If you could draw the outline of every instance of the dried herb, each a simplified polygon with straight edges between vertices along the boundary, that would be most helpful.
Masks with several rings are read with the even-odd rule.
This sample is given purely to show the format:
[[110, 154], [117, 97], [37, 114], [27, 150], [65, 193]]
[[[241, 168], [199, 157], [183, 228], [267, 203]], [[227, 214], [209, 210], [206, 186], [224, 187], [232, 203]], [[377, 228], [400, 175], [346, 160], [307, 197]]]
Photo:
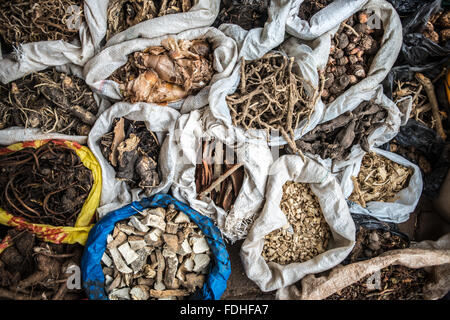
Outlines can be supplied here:
[[410, 178], [413, 174], [413, 170], [403, 166], [375, 153], [366, 153], [363, 158], [359, 174], [357, 178], [351, 176], [354, 186], [354, 190], [349, 199], [359, 204], [363, 207], [366, 207], [366, 203], [371, 201], [390, 202], [396, 202], [399, 192], [408, 186]]
[[210, 45], [206, 40], [176, 40], [171, 37], [162, 41], [160, 46], [148, 48], [142, 52], [136, 52], [130, 56], [128, 62], [112, 74], [109, 79], [114, 81], [120, 84], [120, 88], [126, 100], [131, 102], [164, 103], [175, 101], [186, 98], [189, 95], [196, 93], [209, 84], [212, 78], [214, 72], [212, 63], [213, 59], [212, 52]]
[[[78, 30], [69, 28], [70, 24], [70, 19], [73, 19], [73, 15], [77, 14], [76, 19], [83, 19], [84, 0], [61, 0], [57, 1], [49, 0], [2, 0], [0, 4], [0, 34], [6, 43], [14, 46], [18, 46], [22, 43], [26, 43], [42, 41], [61, 40], [71, 42], [78, 34]], [[72, 6], [78, 6], [80, 13], [78, 14], [68, 9]]]
[[96, 119], [98, 108], [92, 92], [82, 79], [62, 73], [57, 72], [53, 67], [43, 72], [33, 73], [6, 85], [0, 85], [0, 130], [13, 126], [18, 126], [28, 128], [39, 128], [45, 133], [54, 132], [77, 135], [88, 135]]
[[79, 157], [72, 149], [60, 144], [49, 142], [36, 149], [29, 147], [7, 154], [0, 156], [0, 189], [2, 193], [0, 199], [0, 206], [11, 214], [23, 218], [32, 223], [62, 226], [74, 226], [77, 217], [81, 210], [93, 184], [92, 172], [84, 166]]
[[308, 21], [318, 12], [333, 2], [335, 0], [306, 0], [301, 3], [299, 10], [298, 16], [303, 20]]
[[401, 236], [386, 230], [378, 229], [370, 229], [360, 226], [357, 234], [355, 246], [347, 259], [350, 264], [359, 261], [369, 259], [378, 256], [387, 251], [398, 249], [403, 249], [408, 247], [408, 242]]
[[236, 155], [230, 148], [219, 141], [212, 140], [210, 141], [203, 141], [201, 145], [203, 147], [199, 151], [199, 159], [202, 159], [197, 165], [195, 175], [196, 189], [199, 199], [203, 199], [204, 197], [208, 197], [212, 199], [214, 203], [221, 207], [228, 212], [233, 206], [242, 186], [244, 177], [244, 169], [242, 163], [237, 163]]
[[288, 142], [291, 148], [296, 151], [294, 132], [303, 119], [309, 120], [314, 111], [315, 105], [320, 94], [307, 80], [294, 73], [294, 58], [290, 58], [280, 53], [273, 52], [267, 54], [260, 59], [249, 61], [241, 60], [241, 77], [238, 90], [233, 94], [226, 97], [227, 104], [231, 111], [234, 126], [242, 126], [245, 130], [256, 129], [279, 131]]
[[83, 251], [83, 247], [77, 244], [73, 245], [46, 243], [37, 239], [34, 234], [16, 229], [12, 229], [8, 232], [8, 236], [13, 240], [13, 245], [5, 249], [0, 255], [0, 299], [17, 300], [77, 300], [85, 298], [84, 290], [80, 289], [69, 289], [67, 285], [68, 279], [74, 272], [67, 272], [69, 267], [74, 266], [80, 266], [81, 258]]
[[343, 289], [327, 298], [327, 300], [423, 300], [423, 287], [431, 276], [423, 269], [413, 269], [398, 265], [392, 265], [380, 270], [380, 288], [377, 290], [371, 280], [372, 275], [368, 276], [356, 283]]
[[322, 93], [322, 99], [326, 105], [332, 102], [350, 86], [356, 84], [366, 77], [375, 56], [381, 46], [381, 41], [383, 34], [383, 29], [372, 29], [367, 24], [369, 17], [367, 13], [360, 11], [343, 22], [331, 41], [331, 47], [330, 54], [326, 68], [325, 80], [325, 89]]
[[213, 25], [214, 27], [218, 27], [222, 24], [228, 23], [235, 24], [246, 30], [251, 30], [251, 29], [264, 27], [265, 23], [268, 18], [268, 9], [270, 1], [268, 0], [225, 0], [221, 2], [221, 7], [219, 15]]
[[181, 299], [191, 295], [197, 290], [202, 288], [209, 270], [212, 253], [203, 233], [196, 224], [192, 222], [188, 216], [182, 212], [177, 211], [173, 205], [169, 205], [167, 209], [161, 208], [147, 209], [132, 217], [116, 224], [113, 232], [108, 238], [107, 249], [102, 258], [103, 272], [105, 276], [105, 288], [110, 300], [120, 300]]
[[437, 44], [444, 47], [447, 43], [450, 38], [450, 10], [441, 10], [432, 16], [426, 24], [424, 29], [422, 33], [425, 37]]
[[265, 240], [262, 255], [267, 262], [274, 262], [284, 265], [296, 262], [305, 262], [326, 251], [331, 237], [331, 232], [321, 210], [317, 196], [313, 193], [308, 184], [298, 183], [287, 181], [283, 187], [283, 195], [279, 206], [287, 218], [289, 225], [280, 229], [275, 230], [265, 236]]
[[192, 0], [113, 0], [109, 2], [108, 9], [108, 28], [106, 38], [108, 40], [114, 35], [123, 31], [143, 21], [170, 14], [185, 12], [189, 11], [196, 1]]
[[334, 160], [343, 160], [350, 154], [351, 150], [354, 145], [361, 145], [362, 149], [368, 152], [369, 150], [368, 137], [377, 129], [384, 124], [388, 113], [383, 107], [371, 101], [364, 101], [355, 110], [347, 112], [340, 116], [332, 120], [318, 126], [299, 140], [296, 141], [298, 148], [304, 152], [320, 155], [324, 159], [330, 158]]
[[131, 188], [141, 188], [149, 192], [160, 184], [159, 168], [158, 164], [160, 148], [160, 145], [154, 132], [147, 129], [144, 121], [131, 121], [125, 118], [117, 118], [113, 120], [112, 131], [102, 136], [99, 142], [102, 154], [116, 170], [116, 179], [126, 181]]

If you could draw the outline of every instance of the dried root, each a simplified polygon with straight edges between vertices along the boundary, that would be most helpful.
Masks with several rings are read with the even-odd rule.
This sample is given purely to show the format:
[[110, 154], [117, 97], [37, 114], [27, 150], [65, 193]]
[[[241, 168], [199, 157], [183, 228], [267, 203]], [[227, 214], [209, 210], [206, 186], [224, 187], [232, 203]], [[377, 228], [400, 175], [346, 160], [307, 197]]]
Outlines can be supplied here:
[[228, 23], [235, 24], [246, 30], [251, 30], [251, 29], [264, 27], [265, 23], [268, 18], [268, 11], [269, 1], [265, 0], [226, 0], [221, 2], [221, 7], [219, 15], [213, 25], [214, 27], [218, 27], [222, 24]]
[[88, 196], [93, 183], [92, 172], [84, 166], [79, 157], [71, 148], [50, 142], [36, 149], [29, 147], [15, 152], [0, 156], [0, 170], [2, 174], [0, 178], [0, 189], [2, 193], [0, 197], [0, 206], [12, 215], [24, 218], [30, 223], [47, 224], [61, 226], [73, 226]]
[[44, 133], [50, 133], [55, 132], [72, 135], [88, 135], [92, 126], [95, 122], [98, 108], [92, 92], [82, 79], [60, 73], [53, 68], [42, 72], [31, 74], [6, 85], [0, 85], [0, 130], [13, 126], [18, 126], [28, 128], [39, 128]]
[[317, 197], [311, 190], [308, 184], [296, 183], [289, 181], [283, 187], [283, 195], [280, 204], [281, 209], [288, 219], [289, 226], [276, 230], [265, 236], [265, 240], [262, 255], [267, 262], [274, 262], [284, 265], [296, 262], [305, 262], [326, 251], [331, 237], [331, 231], [322, 213]]
[[447, 42], [450, 38], [450, 10], [441, 10], [432, 16], [426, 24], [422, 34], [427, 38], [433, 42], [441, 46], [446, 47]]
[[57, 1], [49, 0], [13, 0], [2, 0], [0, 4], [0, 34], [8, 45], [17, 46], [22, 43], [28, 43], [41, 41], [62, 40], [70, 42], [77, 36], [78, 30], [70, 28], [69, 19], [73, 18], [74, 12], [70, 12], [69, 7], [74, 6], [78, 6], [80, 10], [79, 16], [74, 18], [83, 19], [84, 0], [61, 0]]
[[318, 12], [333, 2], [333, 0], [306, 0], [301, 3], [299, 10], [298, 16], [303, 20], [308, 21]]
[[177, 211], [173, 205], [169, 205], [167, 209], [161, 208], [147, 209], [132, 217], [117, 224], [112, 234], [108, 238], [107, 249], [102, 258], [103, 269], [105, 276], [105, 288], [110, 300], [120, 300], [181, 299], [192, 294], [202, 288], [209, 271], [212, 254], [203, 232], [183, 213]]
[[141, 22], [158, 17], [170, 14], [185, 12], [189, 11], [196, 1], [192, 0], [115, 0], [109, 1], [108, 12], [108, 26], [106, 38], [108, 40], [114, 35], [123, 31]]
[[411, 168], [407, 168], [375, 153], [367, 153], [363, 158], [360, 171], [357, 178], [353, 177], [354, 190], [349, 199], [359, 204], [363, 207], [366, 207], [366, 203], [371, 201], [390, 202], [395, 202], [398, 198], [397, 194], [402, 190], [408, 186], [410, 178], [413, 174], [413, 170]]
[[196, 93], [209, 84], [213, 76], [212, 51], [207, 41], [201, 40], [194, 40], [190, 41], [184, 40], [176, 40], [171, 37], [162, 41], [161, 46], [148, 48], [142, 52], [136, 52], [132, 55], [130, 55], [128, 63], [114, 72], [109, 79], [119, 83], [120, 87], [125, 99], [130, 102], [165, 103], [171, 102], [186, 98], [189, 95]]
[[271, 52], [259, 59], [248, 62], [242, 59], [241, 70], [241, 77], [239, 90], [235, 93], [226, 97], [227, 104], [230, 109], [234, 126], [242, 126], [245, 130], [256, 129], [262, 129], [267, 131], [267, 137], [270, 131], [279, 131], [294, 151], [298, 151], [294, 143], [295, 139], [294, 131], [299, 127], [299, 123], [303, 120], [309, 120], [314, 111], [315, 106], [320, 94], [319, 90], [314, 88], [309, 82], [296, 74], [293, 70], [294, 58], [289, 58], [279, 53]]
[[103, 155], [116, 170], [116, 179], [126, 181], [132, 189], [138, 187], [145, 190], [149, 193], [160, 184], [160, 178], [158, 170], [158, 165], [160, 145], [155, 134], [147, 129], [145, 122], [139, 121], [131, 121], [125, 118], [114, 119], [112, 131], [102, 136], [99, 143]]
[[332, 120], [318, 126], [312, 131], [305, 135], [299, 140], [296, 141], [298, 148], [304, 152], [321, 155], [322, 159], [343, 160], [350, 154], [351, 150], [354, 145], [361, 145], [362, 149], [369, 152], [368, 138], [375, 130], [384, 124], [387, 116], [387, 111], [382, 107], [372, 101], [367, 101], [362, 103], [354, 110], [346, 113]]

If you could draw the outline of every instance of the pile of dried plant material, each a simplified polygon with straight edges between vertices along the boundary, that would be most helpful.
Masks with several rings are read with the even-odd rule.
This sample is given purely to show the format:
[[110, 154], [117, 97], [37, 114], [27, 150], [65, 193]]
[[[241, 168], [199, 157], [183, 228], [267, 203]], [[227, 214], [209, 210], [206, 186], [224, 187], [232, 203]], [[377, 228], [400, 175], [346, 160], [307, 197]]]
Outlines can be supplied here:
[[78, 34], [78, 29], [70, 29], [70, 23], [75, 13], [68, 9], [70, 6], [78, 6], [80, 13], [74, 18], [82, 20], [83, 16], [84, 0], [61, 0], [57, 1], [49, 0], [2, 0], [0, 3], [0, 34], [8, 45], [19, 46], [19, 44], [43, 41], [60, 40], [71, 42]]
[[408, 241], [399, 235], [390, 231], [381, 229], [370, 229], [360, 226], [357, 233], [355, 246], [347, 258], [350, 264], [351, 263], [372, 258], [378, 256], [387, 251], [398, 249], [404, 249], [408, 247]]
[[413, 169], [405, 167], [382, 156], [372, 152], [365, 154], [362, 160], [360, 171], [357, 178], [351, 177], [353, 181], [354, 189], [349, 199], [357, 203], [363, 207], [366, 207], [366, 203], [371, 201], [388, 202], [395, 202], [398, 198], [397, 194], [408, 186], [410, 178], [413, 174]]
[[299, 10], [298, 16], [303, 20], [308, 21], [318, 12], [333, 2], [335, 0], [306, 0], [301, 3]]
[[176, 210], [172, 204], [167, 209], [161, 208], [147, 209], [116, 225], [112, 234], [107, 237], [107, 249], [102, 258], [102, 264], [105, 277], [105, 289], [110, 300], [117, 300], [182, 299], [193, 294], [198, 289], [202, 288], [209, 270], [212, 253], [204, 235], [197, 225], [185, 214]]
[[208, 197], [214, 201], [214, 203], [222, 208], [227, 212], [232, 208], [243, 184], [244, 176], [244, 172], [243, 163], [237, 163], [235, 152], [221, 142], [213, 140], [203, 141], [201, 145], [203, 147], [199, 151], [199, 158], [202, 161], [196, 165], [195, 179], [197, 195], [200, 200]]
[[279, 206], [287, 218], [289, 225], [290, 226], [275, 230], [265, 236], [264, 246], [262, 253], [263, 258], [268, 262], [275, 262], [282, 265], [285, 265], [296, 262], [304, 262], [309, 260], [326, 251], [331, 237], [331, 232], [322, 212], [316, 195], [313, 193], [308, 184], [297, 183], [288, 180], [283, 187], [283, 195]]
[[141, 188], [149, 192], [160, 184], [160, 179], [158, 163], [160, 150], [160, 145], [155, 133], [147, 129], [145, 122], [141, 121], [131, 121], [125, 118], [115, 118], [112, 127], [112, 131], [102, 136], [99, 142], [102, 154], [116, 171], [116, 179], [126, 182], [131, 188]]
[[432, 172], [432, 168], [431, 164], [428, 160], [427, 157], [421, 150], [417, 149], [413, 146], [406, 147], [402, 146], [394, 139], [389, 142], [389, 151], [400, 155], [405, 158], [406, 158], [415, 164], [419, 166], [423, 173], [428, 174]]
[[379, 289], [375, 288], [374, 281], [372, 281], [373, 275], [369, 275], [358, 282], [341, 290], [327, 298], [327, 300], [423, 300], [423, 289], [430, 276], [424, 269], [413, 269], [398, 265], [392, 265], [380, 270], [380, 279], [381, 281]]
[[55, 132], [72, 135], [88, 135], [97, 118], [98, 106], [92, 92], [82, 79], [58, 72], [53, 68], [37, 73], [33, 73], [6, 85], [0, 85], [0, 130], [13, 126], [29, 128], [38, 128], [45, 133]]
[[447, 122], [448, 115], [443, 111], [439, 109], [439, 104], [436, 95], [434, 83], [435, 83], [446, 73], [441, 73], [439, 76], [432, 80], [420, 73], [416, 73], [415, 78], [405, 82], [397, 80], [394, 85], [393, 94], [394, 103], [405, 97], [409, 96], [413, 96], [412, 107], [410, 117], [430, 128], [438, 132], [438, 133], [445, 142], [447, 136], [448, 128], [444, 128], [444, 126]]
[[318, 126], [299, 140], [296, 141], [297, 147], [304, 152], [320, 155], [324, 159], [343, 160], [350, 154], [351, 148], [355, 145], [361, 145], [362, 149], [367, 152], [369, 151], [368, 137], [377, 129], [384, 124], [388, 113], [383, 107], [371, 101], [363, 101], [354, 111], [349, 111], [334, 119]]
[[[320, 96], [320, 92], [310, 82], [296, 74], [293, 70], [294, 64], [294, 58], [275, 52], [271, 52], [258, 59], [250, 61], [241, 60], [240, 84], [236, 92], [226, 97], [227, 104], [230, 110], [234, 126], [240, 126], [246, 130], [255, 129], [261, 129], [266, 130], [269, 136], [269, 131], [276, 131], [280, 132], [293, 150], [297, 150], [295, 144], [294, 132], [301, 121], [305, 119], [309, 120], [314, 111], [317, 100]], [[323, 90], [323, 80], [321, 84]]]
[[268, 8], [271, 0], [223, 0], [221, 3], [221, 10], [213, 26], [218, 27], [222, 24], [228, 23], [237, 25], [246, 30], [251, 30], [251, 29], [264, 27], [265, 23], [268, 18]]
[[383, 34], [383, 29], [371, 29], [367, 24], [369, 17], [367, 13], [362, 11], [353, 15], [342, 23], [331, 42], [331, 47], [330, 54], [326, 68], [325, 80], [325, 89], [322, 93], [322, 99], [326, 105], [332, 102], [348, 88], [366, 78], [373, 60], [381, 45], [381, 41]]
[[41, 241], [32, 234], [25, 230], [21, 231], [12, 228], [8, 233], [12, 240], [13, 244], [0, 253], [0, 299], [17, 300], [79, 300], [85, 298], [83, 289], [73, 289], [69, 286], [76, 284], [68, 278], [74, 273], [69, 269], [73, 266], [79, 267], [83, 251], [83, 247], [80, 245], [55, 244]]
[[0, 199], [0, 207], [4, 209], [11, 214], [25, 219], [31, 223], [64, 226], [73, 226], [90, 192], [93, 182], [92, 172], [84, 166], [79, 156], [71, 149], [64, 145], [49, 142], [38, 148], [27, 147], [18, 151], [0, 156], [0, 188], [1, 192]]
[[432, 16], [428, 22], [427, 22], [422, 34], [433, 42], [442, 46], [446, 46], [447, 42], [450, 38], [450, 10], [441, 10], [441, 11]]
[[110, 0], [108, 7], [108, 27], [106, 37], [107, 41], [114, 35], [123, 31], [141, 22], [151, 19], [169, 14], [181, 13], [189, 11], [195, 3], [197, 1], [191, 0]]
[[190, 41], [188, 40], [176, 40], [172, 38], [163, 39], [160, 46], [150, 47], [141, 52], [136, 52], [129, 56], [128, 62], [112, 74], [109, 79], [119, 83], [121, 91], [126, 101], [133, 103], [137, 102], [158, 103], [167, 103], [183, 99], [188, 96], [196, 93], [209, 84], [212, 78], [214, 72], [213, 67], [213, 56], [212, 49], [207, 40], [198, 39]]

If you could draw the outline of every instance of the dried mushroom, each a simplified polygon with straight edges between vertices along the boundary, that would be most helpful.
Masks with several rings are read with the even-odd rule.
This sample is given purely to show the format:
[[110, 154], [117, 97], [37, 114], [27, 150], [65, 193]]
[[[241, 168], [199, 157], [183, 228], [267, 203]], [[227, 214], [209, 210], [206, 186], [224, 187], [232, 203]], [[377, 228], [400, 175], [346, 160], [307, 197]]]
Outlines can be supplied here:
[[366, 207], [366, 203], [371, 201], [390, 202], [395, 202], [398, 197], [398, 193], [409, 185], [409, 181], [414, 172], [413, 169], [405, 167], [382, 156], [371, 152], [364, 155], [358, 177], [351, 177], [353, 182], [354, 188], [353, 192], [348, 199], [359, 204], [363, 207]]
[[381, 41], [383, 34], [383, 29], [374, 29], [368, 24], [369, 20], [369, 15], [362, 10], [341, 23], [340, 27], [334, 36], [331, 42], [331, 46], [330, 55], [326, 66], [325, 83], [324, 89], [321, 96], [325, 104], [331, 103], [348, 88], [353, 85], [359, 83], [362, 79], [366, 78], [373, 60], [381, 46]]
[[362, 149], [368, 152], [369, 150], [368, 138], [375, 130], [384, 125], [388, 114], [386, 110], [381, 106], [371, 101], [364, 101], [355, 110], [349, 111], [334, 119], [318, 126], [300, 139], [296, 141], [297, 147], [304, 152], [308, 152], [312, 154], [318, 154], [324, 159], [330, 158], [334, 160], [341, 160], [346, 159], [354, 145], [361, 145]]
[[160, 185], [160, 179], [158, 163], [160, 149], [160, 145], [154, 132], [147, 129], [145, 122], [141, 121], [131, 121], [125, 118], [116, 118], [113, 122], [113, 130], [102, 136], [99, 142], [102, 153], [105, 158], [116, 169], [116, 179], [126, 181], [131, 188], [141, 188], [148, 192]]
[[[214, 203], [221, 207], [228, 212], [233, 206], [242, 186], [244, 177], [244, 169], [242, 163], [236, 163], [236, 157], [235, 153], [220, 141], [210, 140], [201, 142], [201, 148], [199, 156], [201, 163], [197, 164], [195, 176], [196, 188], [199, 200], [205, 197], [213, 199]], [[232, 153], [232, 159], [229, 158]]]
[[134, 102], [161, 103], [167, 103], [183, 99], [192, 94], [196, 93], [208, 85], [212, 78], [214, 72], [213, 67], [213, 56], [211, 46], [206, 40], [198, 39], [189, 41], [187, 40], [176, 40], [172, 38], [163, 39], [160, 46], [150, 47], [141, 52], [136, 52], [130, 55], [127, 63], [112, 74], [109, 79], [118, 83], [126, 101]]
[[77, 77], [58, 72], [54, 67], [41, 72], [33, 73], [6, 85], [0, 85], [0, 130], [14, 126], [29, 128], [39, 128], [44, 133], [51, 133], [56, 132], [66, 134], [87, 136], [96, 120], [96, 115], [98, 111], [98, 107], [92, 92], [83, 80]]
[[169, 14], [179, 13], [188, 11], [198, 2], [194, 0], [110, 0], [108, 7], [108, 26], [106, 38], [108, 40], [114, 35], [123, 31], [141, 22], [151, 19]]
[[262, 254], [263, 258], [268, 262], [275, 262], [282, 265], [285, 265], [296, 262], [304, 262], [309, 260], [326, 251], [331, 237], [331, 230], [324, 217], [317, 197], [312, 191], [308, 184], [298, 183], [287, 181], [283, 187], [283, 194], [280, 204], [280, 208], [286, 216], [289, 224], [285, 227], [273, 231], [265, 236]]
[[110, 300], [182, 299], [191, 295], [198, 290], [202, 288], [208, 274], [212, 253], [204, 235], [197, 225], [192, 222], [187, 215], [182, 212], [177, 211], [173, 205], [169, 205], [167, 209], [161, 208], [147, 209], [126, 220], [117, 223], [112, 233], [107, 238], [107, 249], [102, 258], [102, 265], [105, 276], [105, 288]]

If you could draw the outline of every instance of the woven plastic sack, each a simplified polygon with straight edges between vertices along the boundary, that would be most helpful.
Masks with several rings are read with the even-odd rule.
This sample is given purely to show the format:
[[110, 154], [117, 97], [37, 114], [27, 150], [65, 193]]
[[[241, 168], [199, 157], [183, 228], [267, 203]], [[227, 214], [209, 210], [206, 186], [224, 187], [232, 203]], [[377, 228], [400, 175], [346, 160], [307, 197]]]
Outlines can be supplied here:
[[423, 295], [424, 300], [432, 300], [439, 299], [446, 295], [450, 289], [450, 233], [435, 241], [425, 241], [418, 243], [412, 244], [411, 248], [388, 251], [377, 257], [368, 260], [334, 268], [328, 275], [323, 276], [309, 275], [301, 280], [301, 289], [299, 290], [295, 285], [281, 289], [277, 293], [276, 298], [283, 300], [319, 300], [324, 299], [337, 292], [359, 281], [365, 277], [391, 265], [399, 265], [414, 269], [423, 268], [432, 274], [430, 281], [424, 286]]
[[[413, 169], [413, 174], [410, 178], [408, 186], [402, 190], [397, 195], [398, 199], [394, 202], [385, 202], [373, 201], [367, 202], [365, 208], [353, 202], [349, 201], [349, 209], [351, 213], [365, 214], [370, 215], [382, 221], [397, 223], [401, 223], [407, 221], [410, 215], [415, 209], [421, 196], [423, 187], [422, 175], [419, 167], [406, 159], [396, 154], [374, 147], [371, 151], [401, 165]], [[343, 193], [346, 198], [350, 197], [353, 191], [353, 183], [351, 176], [357, 177], [359, 173], [361, 165], [365, 152], [361, 152], [352, 159], [352, 164], [345, 169], [341, 182]]]
[[66, 146], [74, 150], [81, 160], [84, 166], [91, 170], [93, 177], [93, 184], [90, 192], [76, 220], [74, 227], [55, 226], [30, 223], [25, 219], [11, 214], [0, 208], [0, 224], [26, 230], [36, 234], [37, 237], [47, 242], [72, 244], [77, 243], [84, 245], [87, 240], [88, 234], [93, 225], [94, 216], [100, 200], [101, 188], [102, 182], [101, 169], [99, 164], [89, 149], [74, 142], [59, 140], [39, 140], [35, 141], [14, 144], [6, 148], [0, 149], [0, 155], [11, 153], [27, 147], [38, 148], [49, 142]]
[[[81, 24], [77, 34], [80, 36], [71, 43], [66, 42], [62, 40], [54, 41], [45, 41], [21, 44], [13, 53], [6, 55], [2, 53], [0, 47], [0, 81], [4, 84], [17, 79], [29, 73], [43, 70], [50, 66], [61, 66], [71, 64], [82, 66], [92, 57], [99, 48], [99, 41], [101, 34], [98, 28], [98, 23], [97, 16], [99, 11], [98, 0], [84, 0], [83, 13], [84, 20]], [[76, 16], [76, 9], [74, 13]]]
[[313, 40], [337, 26], [344, 20], [348, 18], [355, 13], [359, 11], [368, 0], [335, 0], [312, 16], [309, 22], [301, 19], [298, 15], [300, 6], [305, 0], [293, 0], [290, 12], [286, 24], [286, 32], [300, 39], [307, 40]]
[[[270, 149], [263, 143], [255, 143], [251, 140], [243, 144], [239, 143], [235, 146], [236, 140], [233, 131], [228, 131], [223, 125], [213, 123], [207, 131], [208, 123], [215, 121], [209, 111], [206, 109], [193, 111], [189, 114], [182, 115], [178, 120], [175, 127], [175, 138], [170, 141], [174, 146], [170, 149], [177, 149], [176, 171], [171, 190], [174, 197], [181, 201], [187, 202], [192, 208], [209, 217], [215, 222], [225, 237], [232, 242], [245, 238], [248, 228], [261, 208], [263, 201], [268, 172], [273, 160]], [[236, 153], [237, 162], [244, 164], [244, 177], [243, 184], [232, 208], [227, 212], [215, 204], [208, 196], [203, 200], [197, 199], [195, 176], [196, 167], [198, 163], [198, 152], [201, 147], [202, 140], [208, 140], [212, 138], [221, 142]]]
[[129, 217], [147, 208], [161, 207], [165, 208], [172, 203], [177, 210], [181, 211], [187, 215], [193, 222], [197, 224], [205, 236], [209, 246], [214, 256], [210, 271], [203, 287], [199, 293], [193, 298], [207, 300], [219, 300], [226, 288], [227, 281], [231, 273], [231, 266], [228, 253], [225, 244], [222, 239], [220, 232], [211, 220], [192, 209], [185, 204], [176, 200], [169, 195], [159, 194], [151, 198], [145, 198], [138, 202], [134, 202], [122, 208], [112, 212], [107, 215], [102, 219], [92, 228], [81, 263], [82, 278], [83, 286], [89, 299], [102, 300], [106, 300], [107, 296], [105, 292], [104, 285], [105, 280], [100, 261], [106, 249], [107, 237], [113, 230], [116, 223]]
[[[196, 4], [187, 12], [183, 13], [170, 14], [143, 21], [111, 37], [106, 43], [106, 47], [140, 37], [145, 38], [153, 38], [169, 34], [176, 34], [191, 29], [211, 26], [219, 13], [220, 0], [195, 0]], [[110, 0], [97, 0], [98, 5], [101, 9], [97, 16], [98, 23], [101, 30], [102, 39], [106, 36], [107, 30], [107, 11]], [[151, 30], [151, 34], [149, 34], [148, 30]]]
[[[355, 243], [355, 225], [350, 214], [340, 187], [335, 178], [322, 166], [313, 160], [306, 157], [304, 162], [299, 156], [281, 156], [272, 166], [266, 189], [266, 201], [264, 207], [252, 226], [241, 248], [240, 254], [243, 266], [247, 276], [256, 283], [261, 290], [265, 292], [275, 290], [293, 284], [308, 274], [318, 273], [332, 268], [343, 261], [351, 251]], [[286, 265], [265, 261], [261, 254], [264, 244], [264, 237], [271, 232], [287, 225], [287, 218], [280, 208], [280, 203], [282, 196], [282, 188], [286, 181], [291, 181], [309, 184], [313, 193], [317, 196], [323, 215], [331, 230], [332, 234], [327, 250], [323, 253], [303, 263], [293, 263]]]
[[237, 49], [234, 41], [215, 28], [208, 27], [204, 28], [191, 29], [177, 34], [164, 33], [164, 35], [153, 37], [153, 30], [148, 28], [145, 37], [131, 39], [108, 47], [103, 50], [86, 64], [83, 71], [86, 79], [86, 82], [93, 90], [109, 100], [118, 101], [123, 101], [123, 96], [119, 88], [119, 84], [114, 81], [106, 79], [115, 71], [124, 65], [128, 62], [128, 55], [145, 49], [151, 46], [160, 46], [163, 39], [169, 38], [186, 40], [205, 39], [211, 43], [213, 48], [213, 61], [214, 75], [209, 85], [205, 87], [196, 94], [181, 100], [166, 104], [172, 108], [180, 109], [183, 104], [190, 110], [200, 108], [208, 104], [207, 95], [209, 91], [209, 87], [218, 80], [228, 76], [232, 71], [237, 59]]
[[[88, 139], [88, 144], [93, 153], [98, 160], [102, 169], [103, 184], [100, 205], [97, 211], [100, 217], [133, 201], [137, 201], [146, 196], [150, 196], [159, 193], [166, 193], [169, 189], [173, 179], [174, 171], [176, 166], [175, 157], [175, 149], [165, 140], [171, 140], [173, 136], [171, 133], [176, 120], [180, 114], [174, 109], [153, 104], [140, 103], [132, 104], [121, 102], [115, 104], [105, 111], [98, 119], [91, 130]], [[145, 195], [144, 190], [139, 188], [131, 189], [126, 182], [115, 179], [116, 175], [115, 169], [110, 165], [109, 161], [105, 159], [100, 149], [99, 141], [103, 135], [113, 130], [112, 125], [115, 118], [122, 118], [137, 121], [144, 121], [149, 130], [155, 132], [161, 147], [158, 163], [160, 176], [160, 185], [151, 190], [151, 194]]]

